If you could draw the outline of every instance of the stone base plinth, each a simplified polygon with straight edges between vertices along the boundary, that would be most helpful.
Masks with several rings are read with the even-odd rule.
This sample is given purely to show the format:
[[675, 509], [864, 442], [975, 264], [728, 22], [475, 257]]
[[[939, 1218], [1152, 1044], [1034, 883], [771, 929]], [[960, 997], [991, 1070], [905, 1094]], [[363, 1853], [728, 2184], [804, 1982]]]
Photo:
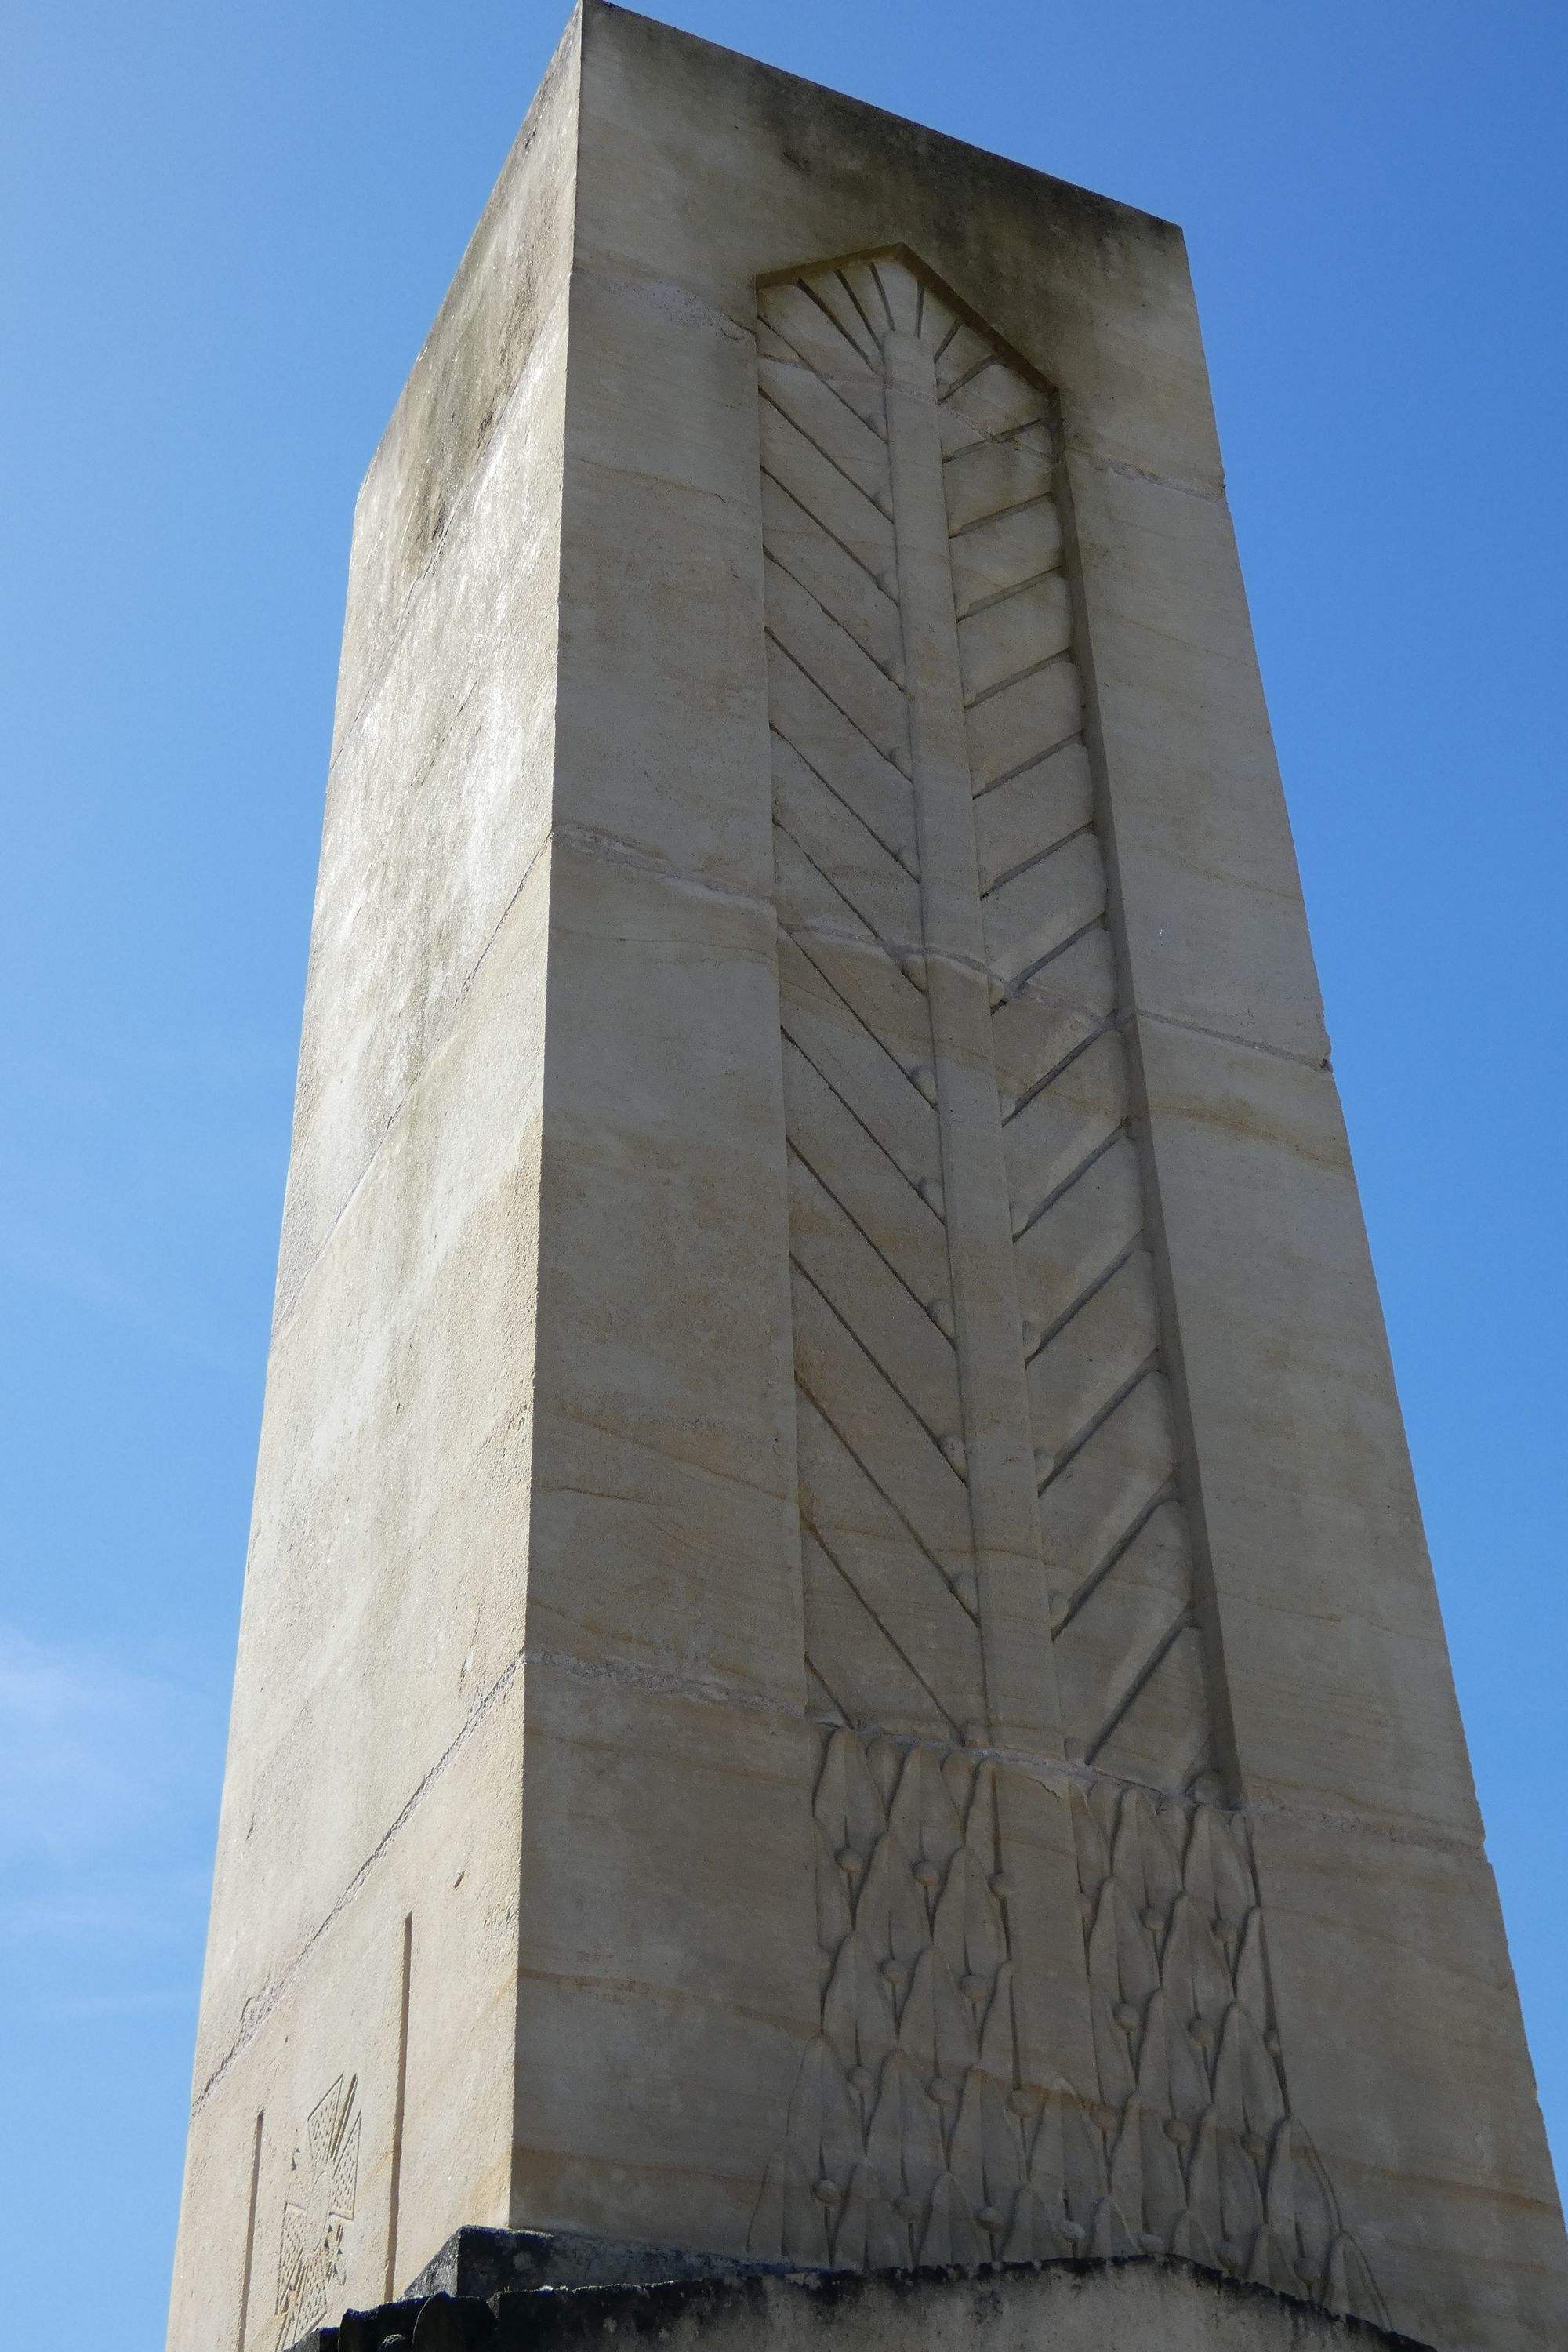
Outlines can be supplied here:
[[[447, 2276], [458, 2290], [417, 2294], [312, 2333], [295, 2352], [605, 2352], [607, 2336], [648, 2340], [676, 2352], [1321, 2352], [1425, 2351], [1409, 2337], [1178, 2262], [1162, 2259], [1090, 2260], [996, 2266], [976, 2273], [929, 2270], [867, 2274], [775, 2273], [676, 2255], [689, 2273], [635, 2284], [501, 2284], [509, 2273], [536, 2281], [592, 2274], [599, 2262], [559, 2255], [563, 2242], [495, 2231], [459, 2231], [417, 2284]], [[602, 2247], [601, 2253], [634, 2255], [641, 2270], [660, 2250]]]

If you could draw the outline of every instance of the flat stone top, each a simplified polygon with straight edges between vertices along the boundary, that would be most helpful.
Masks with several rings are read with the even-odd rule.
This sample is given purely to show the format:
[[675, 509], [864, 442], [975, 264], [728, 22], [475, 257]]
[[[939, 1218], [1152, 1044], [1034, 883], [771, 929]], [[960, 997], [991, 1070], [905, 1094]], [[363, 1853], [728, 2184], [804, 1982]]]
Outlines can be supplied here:
[[1137, 2259], [997, 2266], [977, 2273], [928, 2270], [895, 2273], [770, 2275], [735, 2264], [730, 2275], [645, 2284], [503, 2291], [489, 2298], [435, 2296], [345, 2315], [341, 2326], [313, 2332], [294, 2352], [510, 2352], [603, 2344], [611, 2336], [651, 2340], [675, 2352], [795, 2352], [831, 2336], [836, 2352], [1430, 2352], [1409, 2337], [1173, 2260]]

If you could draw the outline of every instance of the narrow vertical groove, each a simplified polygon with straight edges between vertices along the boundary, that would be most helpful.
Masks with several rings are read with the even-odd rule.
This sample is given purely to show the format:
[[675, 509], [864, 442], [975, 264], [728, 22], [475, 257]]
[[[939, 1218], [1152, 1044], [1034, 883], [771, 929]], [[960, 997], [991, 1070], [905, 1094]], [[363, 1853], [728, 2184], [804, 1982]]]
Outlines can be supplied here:
[[237, 2336], [237, 2352], [245, 2352], [252, 2278], [265, 2110], [258, 2108], [255, 2120], [246, 2232]]
[[932, 359], [912, 335], [892, 332], [884, 346], [898, 570], [920, 847], [923, 921], [971, 1510], [973, 1526], [991, 1740], [1037, 1753], [1063, 1752], [1041, 1554], [1029, 1411], [991, 1031], [968, 754]]
[[410, 2008], [413, 1916], [412, 1911], [404, 1917], [403, 1927], [398, 2045], [390, 2168], [387, 2246], [384, 2301], [395, 2300], [395, 2279], [405, 2107]]

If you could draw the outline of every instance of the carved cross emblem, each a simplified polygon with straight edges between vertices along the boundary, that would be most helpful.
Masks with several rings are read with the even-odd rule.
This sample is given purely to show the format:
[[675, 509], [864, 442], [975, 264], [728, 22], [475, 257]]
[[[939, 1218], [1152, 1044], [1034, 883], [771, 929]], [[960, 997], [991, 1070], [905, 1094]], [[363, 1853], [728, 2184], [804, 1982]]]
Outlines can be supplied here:
[[277, 2341], [279, 2352], [327, 2318], [331, 2287], [342, 2276], [345, 2228], [354, 2216], [361, 2124], [356, 2103], [357, 2075], [347, 2080], [341, 2074], [309, 2115], [304, 2145], [294, 2150], [281, 2226], [277, 2299], [279, 2327]]

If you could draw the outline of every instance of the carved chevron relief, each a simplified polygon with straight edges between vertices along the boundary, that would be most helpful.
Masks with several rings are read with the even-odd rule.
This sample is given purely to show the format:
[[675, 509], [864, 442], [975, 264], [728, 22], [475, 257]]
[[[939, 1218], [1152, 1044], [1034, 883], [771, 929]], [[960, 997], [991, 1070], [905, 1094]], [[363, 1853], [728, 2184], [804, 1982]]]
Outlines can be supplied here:
[[[1222, 1806], [1136, 1151], [1055, 479], [1055, 430], [1047, 399], [903, 258], [877, 257], [764, 287], [759, 297], [760, 416], [807, 1681], [818, 1742], [814, 1789], [823, 2011], [752, 2224], [755, 2251], [840, 2268], [1168, 2250], [1374, 2318], [1383, 2306], [1287, 2098], [1246, 1828]], [[1070, 1782], [1078, 1858], [1054, 1875], [1026, 1797]], [[1073, 2012], [1037, 1993], [1048, 1951], [1072, 1951]], [[1052, 1924], [1076, 1905], [1082, 1927], [1055, 1945]]]

